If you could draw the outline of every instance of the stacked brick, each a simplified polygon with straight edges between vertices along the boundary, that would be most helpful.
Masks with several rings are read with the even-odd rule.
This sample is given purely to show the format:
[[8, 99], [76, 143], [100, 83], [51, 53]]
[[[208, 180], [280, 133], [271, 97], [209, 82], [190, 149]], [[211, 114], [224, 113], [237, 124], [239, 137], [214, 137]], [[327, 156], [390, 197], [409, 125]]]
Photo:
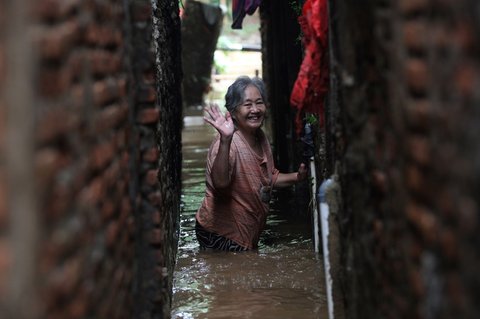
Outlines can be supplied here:
[[326, 135], [334, 147], [329, 150], [339, 163], [344, 209], [337, 217], [342, 236], [341, 240], [343, 273], [342, 286], [346, 300], [347, 318], [477, 318], [480, 312], [476, 299], [480, 292], [480, 277], [477, 270], [480, 262], [478, 231], [480, 155], [478, 148], [480, 132], [479, 93], [480, 89], [478, 4], [474, 1], [438, 1], [404, 0], [399, 2], [371, 1], [359, 5], [353, 2], [331, 3], [331, 12], [335, 12], [333, 49], [334, 79], [338, 79], [338, 104], [328, 106], [339, 113], [329, 125], [334, 134]]
[[[26, 314], [18, 311], [19, 304], [0, 304], [0, 318], [97, 318], [168, 317], [171, 283], [176, 241], [175, 232], [180, 192], [180, 128], [181, 104], [179, 98], [180, 72], [169, 72], [169, 78], [156, 81], [155, 52], [152, 40], [152, 1], [88, 0], [23, 0], [23, 7], [28, 9], [27, 30], [32, 51], [27, 53], [31, 67], [25, 75], [25, 87], [32, 90], [32, 105], [28, 105], [33, 126], [29, 145], [18, 145], [18, 149], [31, 146], [32, 158], [27, 162], [33, 173], [35, 212], [34, 234], [36, 242], [29, 247], [35, 254], [30, 294], [20, 301], [34, 309]], [[8, 234], [12, 229], [6, 204], [11, 187], [5, 176], [9, 168], [5, 159], [6, 126], [16, 126], [17, 133], [27, 130], [23, 122], [10, 123], [4, 107], [5, 41], [0, 31], [0, 147], [0, 296], [15, 296], [9, 276], [21, 276], [25, 268], [17, 263]], [[167, 107], [157, 95], [157, 87], [169, 87], [161, 94], [176, 96]], [[0, 2], [0, 25], [3, 31], [4, 14], [12, 14], [12, 20], [18, 19], [16, 10], [3, 10], [4, 2]], [[178, 7], [168, 1], [165, 13], [178, 18]], [[169, 174], [168, 181], [157, 176], [159, 164]], [[167, 31], [173, 33], [180, 30], [179, 24], [165, 25]], [[27, 230], [17, 219], [17, 236]], [[172, 42], [164, 43], [159, 39], [159, 46], [172, 46]], [[158, 69], [164, 68], [160, 60]]]
[[40, 241], [39, 268], [41, 305], [50, 318], [82, 318], [88, 316], [120, 318], [128, 318], [132, 308], [131, 288], [133, 279], [133, 261], [134, 257], [133, 236], [133, 213], [128, 191], [131, 177], [129, 173], [128, 120], [127, 74], [124, 69], [124, 39], [123, 35], [124, 15], [121, 1], [64, 1], [46, 0], [35, 3], [35, 39], [38, 50], [37, 98], [35, 107], [36, 123], [36, 138], [35, 163], [39, 210], [43, 236]]
[[[164, 279], [159, 296], [159, 300], [170, 300], [172, 288], [172, 283], [175, 255], [176, 251], [161, 242], [177, 241], [179, 228], [181, 181], [181, 144], [182, 112], [182, 98], [180, 89], [182, 81], [180, 18], [178, 12], [178, 1], [161, 1], [153, 9], [153, 36], [156, 61], [162, 61], [161, 67], [157, 64], [155, 71], [157, 100], [157, 104], [160, 110], [160, 121], [162, 125], [157, 125], [156, 142], [162, 155], [159, 159], [158, 179], [160, 183], [160, 194], [162, 201], [162, 218], [159, 224], [162, 231], [156, 242], [157, 254], [163, 258], [162, 275]], [[171, 315], [164, 312], [166, 318]]]
[[175, 256], [175, 247], [178, 237], [176, 233], [180, 211], [181, 161], [180, 142], [182, 123], [182, 111], [180, 93], [181, 70], [180, 57], [180, 22], [178, 12], [178, 3], [169, 1], [156, 2], [153, 8], [149, 0], [131, 2], [131, 50], [132, 79], [131, 87], [137, 110], [135, 117], [134, 135], [141, 164], [135, 170], [139, 179], [136, 186], [138, 195], [135, 202], [136, 216], [142, 240], [137, 243], [137, 259], [139, 264], [137, 285], [139, 288], [135, 295], [135, 316], [145, 318], [168, 318]]
[[479, 91], [480, 87], [479, 48], [479, 5], [471, 1], [450, 2], [402, 1], [399, 5], [400, 27], [399, 42], [405, 57], [405, 112], [407, 156], [404, 169], [406, 196], [405, 214], [410, 231], [408, 250], [409, 265], [406, 270], [418, 304], [416, 310], [419, 317], [450, 318], [454, 317], [475, 318], [480, 314], [480, 308], [476, 301], [480, 288], [480, 277], [477, 270], [480, 263], [480, 255], [478, 251], [479, 177], [480, 171], [477, 163], [480, 158], [477, 146], [480, 133]]

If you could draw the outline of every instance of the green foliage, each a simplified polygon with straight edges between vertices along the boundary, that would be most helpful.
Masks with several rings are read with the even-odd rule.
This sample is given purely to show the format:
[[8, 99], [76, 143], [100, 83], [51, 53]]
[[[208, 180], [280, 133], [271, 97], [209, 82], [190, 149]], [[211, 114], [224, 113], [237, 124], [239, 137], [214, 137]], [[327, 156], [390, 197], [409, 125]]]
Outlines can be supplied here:
[[313, 114], [307, 114], [305, 117], [306, 122], [313, 126], [314, 124], [315, 126], [318, 122], [318, 121], [315, 115]]
[[300, 16], [302, 12], [302, 5], [301, 0], [290, 0], [289, 4], [292, 9], [297, 16]]
[[[302, 15], [303, 1], [301, 0], [290, 0], [289, 3], [290, 6], [292, 10], [295, 14], [298, 17]], [[300, 32], [296, 39], [295, 40], [296, 43], [301, 43], [303, 38], [303, 34], [301, 30], [300, 31]]]

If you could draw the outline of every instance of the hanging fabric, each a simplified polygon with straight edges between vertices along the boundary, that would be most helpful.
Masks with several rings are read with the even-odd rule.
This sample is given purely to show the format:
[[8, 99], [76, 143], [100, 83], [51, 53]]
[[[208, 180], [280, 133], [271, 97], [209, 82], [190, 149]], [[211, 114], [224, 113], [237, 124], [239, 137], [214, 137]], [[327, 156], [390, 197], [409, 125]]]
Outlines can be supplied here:
[[232, 11], [233, 21], [232, 26], [231, 24], [232, 29], [242, 29], [243, 20], [247, 14], [252, 15], [260, 5], [261, 0], [232, 0]]
[[300, 135], [303, 125], [302, 117], [304, 112], [312, 113], [317, 115], [321, 126], [324, 121], [324, 102], [328, 89], [329, 72], [328, 63], [328, 13], [327, 0], [307, 0], [302, 9], [302, 14], [298, 19], [303, 35], [303, 42], [305, 53], [301, 66], [290, 97], [290, 102], [293, 108], [297, 109], [296, 122], [296, 129], [297, 135]]

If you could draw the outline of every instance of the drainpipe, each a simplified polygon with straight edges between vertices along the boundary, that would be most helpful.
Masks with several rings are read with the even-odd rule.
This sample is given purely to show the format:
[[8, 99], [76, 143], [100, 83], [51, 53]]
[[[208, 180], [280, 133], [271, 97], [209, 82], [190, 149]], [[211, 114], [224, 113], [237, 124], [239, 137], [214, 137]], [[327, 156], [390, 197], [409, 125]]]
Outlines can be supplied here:
[[322, 183], [320, 187], [317, 195], [320, 206], [320, 216], [322, 235], [323, 253], [324, 265], [325, 277], [328, 312], [328, 319], [334, 319], [334, 313], [333, 294], [332, 290], [333, 282], [331, 272], [331, 267], [329, 247], [329, 232], [330, 234], [329, 223], [330, 208], [327, 199], [327, 194], [335, 187], [335, 183], [331, 178], [326, 180]]
[[325, 276], [325, 282], [327, 299], [328, 315], [328, 319], [334, 319], [333, 286], [333, 281], [331, 271], [332, 260], [334, 265], [338, 264], [336, 258], [335, 251], [332, 257], [328, 248], [333, 247], [335, 250], [335, 245], [328, 240], [335, 234], [335, 231], [331, 232], [329, 225], [330, 221], [330, 212], [337, 213], [339, 200], [337, 192], [339, 190], [335, 175], [328, 179], [324, 180], [317, 192], [316, 176], [316, 172], [314, 154], [314, 148], [311, 125], [307, 123], [304, 128], [304, 136], [302, 140], [305, 144], [303, 156], [308, 159], [310, 168], [312, 199], [313, 231], [314, 249], [316, 253], [320, 252], [320, 245], [322, 245], [323, 256]]
[[319, 220], [318, 208], [315, 194], [317, 188], [316, 179], [315, 162], [313, 157], [311, 157], [309, 163], [310, 161], [310, 169], [312, 181], [311, 180], [312, 195], [313, 218], [314, 228], [314, 248], [316, 253], [319, 253], [320, 249], [319, 250], [320, 245]]
[[316, 171], [314, 155], [314, 146], [312, 134], [312, 130], [311, 125], [307, 123], [304, 128], [304, 135], [301, 140], [305, 143], [303, 156], [307, 159], [309, 165], [309, 169], [311, 180], [310, 186], [311, 186], [312, 213], [313, 217], [313, 229], [314, 249], [317, 254], [320, 250], [320, 244], [319, 219], [318, 208], [316, 198], [317, 189], [316, 178]]

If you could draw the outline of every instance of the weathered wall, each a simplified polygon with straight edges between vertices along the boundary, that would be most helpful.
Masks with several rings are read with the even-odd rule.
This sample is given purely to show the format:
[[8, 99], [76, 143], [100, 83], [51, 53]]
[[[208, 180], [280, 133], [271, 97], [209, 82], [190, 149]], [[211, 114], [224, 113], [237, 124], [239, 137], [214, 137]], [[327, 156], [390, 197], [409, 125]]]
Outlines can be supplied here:
[[269, 103], [269, 112], [272, 122], [272, 138], [274, 146], [274, 154], [276, 166], [282, 171], [291, 171], [298, 168], [297, 163], [301, 160], [296, 149], [297, 138], [294, 125], [294, 111], [290, 106], [290, 93], [296, 79], [302, 58], [300, 30], [297, 20], [297, 14], [294, 2], [281, 2], [270, 0], [264, 0], [260, 6], [261, 20], [262, 52], [263, 78], [266, 84]]
[[[175, 250], [175, 221], [178, 215], [180, 160], [180, 113], [172, 110], [181, 110], [178, 59], [168, 78], [157, 78], [155, 66], [156, 56], [152, 39], [152, 7], [150, 1], [20, 0], [0, 3], [0, 139], [0, 296], [0, 318], [130, 318], [135, 316], [163, 318], [168, 316], [171, 284], [171, 272]], [[179, 33], [178, 7], [168, 1], [159, 1], [173, 22], [163, 26], [167, 32]], [[170, 178], [158, 176], [158, 165], [169, 170]], [[158, 46], [172, 46], [178, 39], [171, 41], [160, 37]], [[159, 70], [172, 62], [158, 59]]]
[[11, 254], [10, 249], [11, 244], [9, 240], [7, 232], [8, 226], [8, 219], [9, 215], [7, 206], [8, 204], [7, 183], [6, 146], [6, 132], [7, 128], [6, 113], [7, 113], [6, 106], [5, 86], [6, 74], [5, 68], [6, 60], [6, 47], [7, 37], [5, 25], [6, 25], [6, 19], [5, 12], [6, 8], [4, 2], [0, 2], [0, 313], [5, 313], [7, 305], [5, 301], [7, 296], [8, 288], [8, 275], [10, 268], [10, 258]]
[[204, 103], [204, 98], [211, 88], [210, 86], [212, 69], [217, 42], [222, 28], [224, 15], [221, 8], [217, 5], [209, 4], [202, 2], [191, 0], [186, 1], [182, 19], [181, 33], [182, 45], [183, 93], [184, 108], [202, 108]]
[[[10, 254], [8, 240], [6, 235], [7, 221], [7, 205], [6, 182], [6, 143], [5, 139], [6, 123], [6, 111], [4, 87], [5, 87], [5, 18], [4, 14], [5, 10], [5, 6], [3, 2], [0, 2], [0, 31], [0, 57], [0, 300], [5, 300], [8, 284], [7, 284], [8, 260]], [[4, 303], [0, 303], [0, 312], [5, 311], [2, 309], [6, 306]]]
[[333, 98], [329, 107], [332, 115], [327, 122], [327, 138], [332, 142], [327, 150], [339, 165], [344, 207], [337, 219], [341, 234], [343, 274], [342, 286], [346, 300], [347, 318], [475, 318], [479, 316], [480, 277], [478, 271], [480, 265], [479, 240], [479, 156], [480, 131], [479, 5], [477, 1], [435, 1], [405, 0], [400, 1], [330, 1], [333, 36], [332, 40]]
[[[162, 0], [155, 3], [153, 10], [153, 34], [156, 65], [155, 69], [156, 89], [157, 97], [156, 106], [159, 110], [159, 121], [156, 126], [155, 139], [160, 155], [158, 162], [157, 180], [159, 181], [159, 189], [160, 201], [156, 205], [160, 219], [157, 229], [160, 235], [154, 247], [156, 249], [157, 263], [162, 266], [162, 283], [159, 296], [156, 301], [163, 306], [163, 317], [170, 317], [169, 308], [164, 307], [167, 299], [170, 303], [175, 256], [175, 250], [178, 239], [180, 212], [181, 170], [181, 131], [183, 123], [182, 114], [181, 84], [182, 80], [180, 19], [178, 13], [178, 2]], [[156, 318], [158, 312], [154, 311], [151, 316]]]

